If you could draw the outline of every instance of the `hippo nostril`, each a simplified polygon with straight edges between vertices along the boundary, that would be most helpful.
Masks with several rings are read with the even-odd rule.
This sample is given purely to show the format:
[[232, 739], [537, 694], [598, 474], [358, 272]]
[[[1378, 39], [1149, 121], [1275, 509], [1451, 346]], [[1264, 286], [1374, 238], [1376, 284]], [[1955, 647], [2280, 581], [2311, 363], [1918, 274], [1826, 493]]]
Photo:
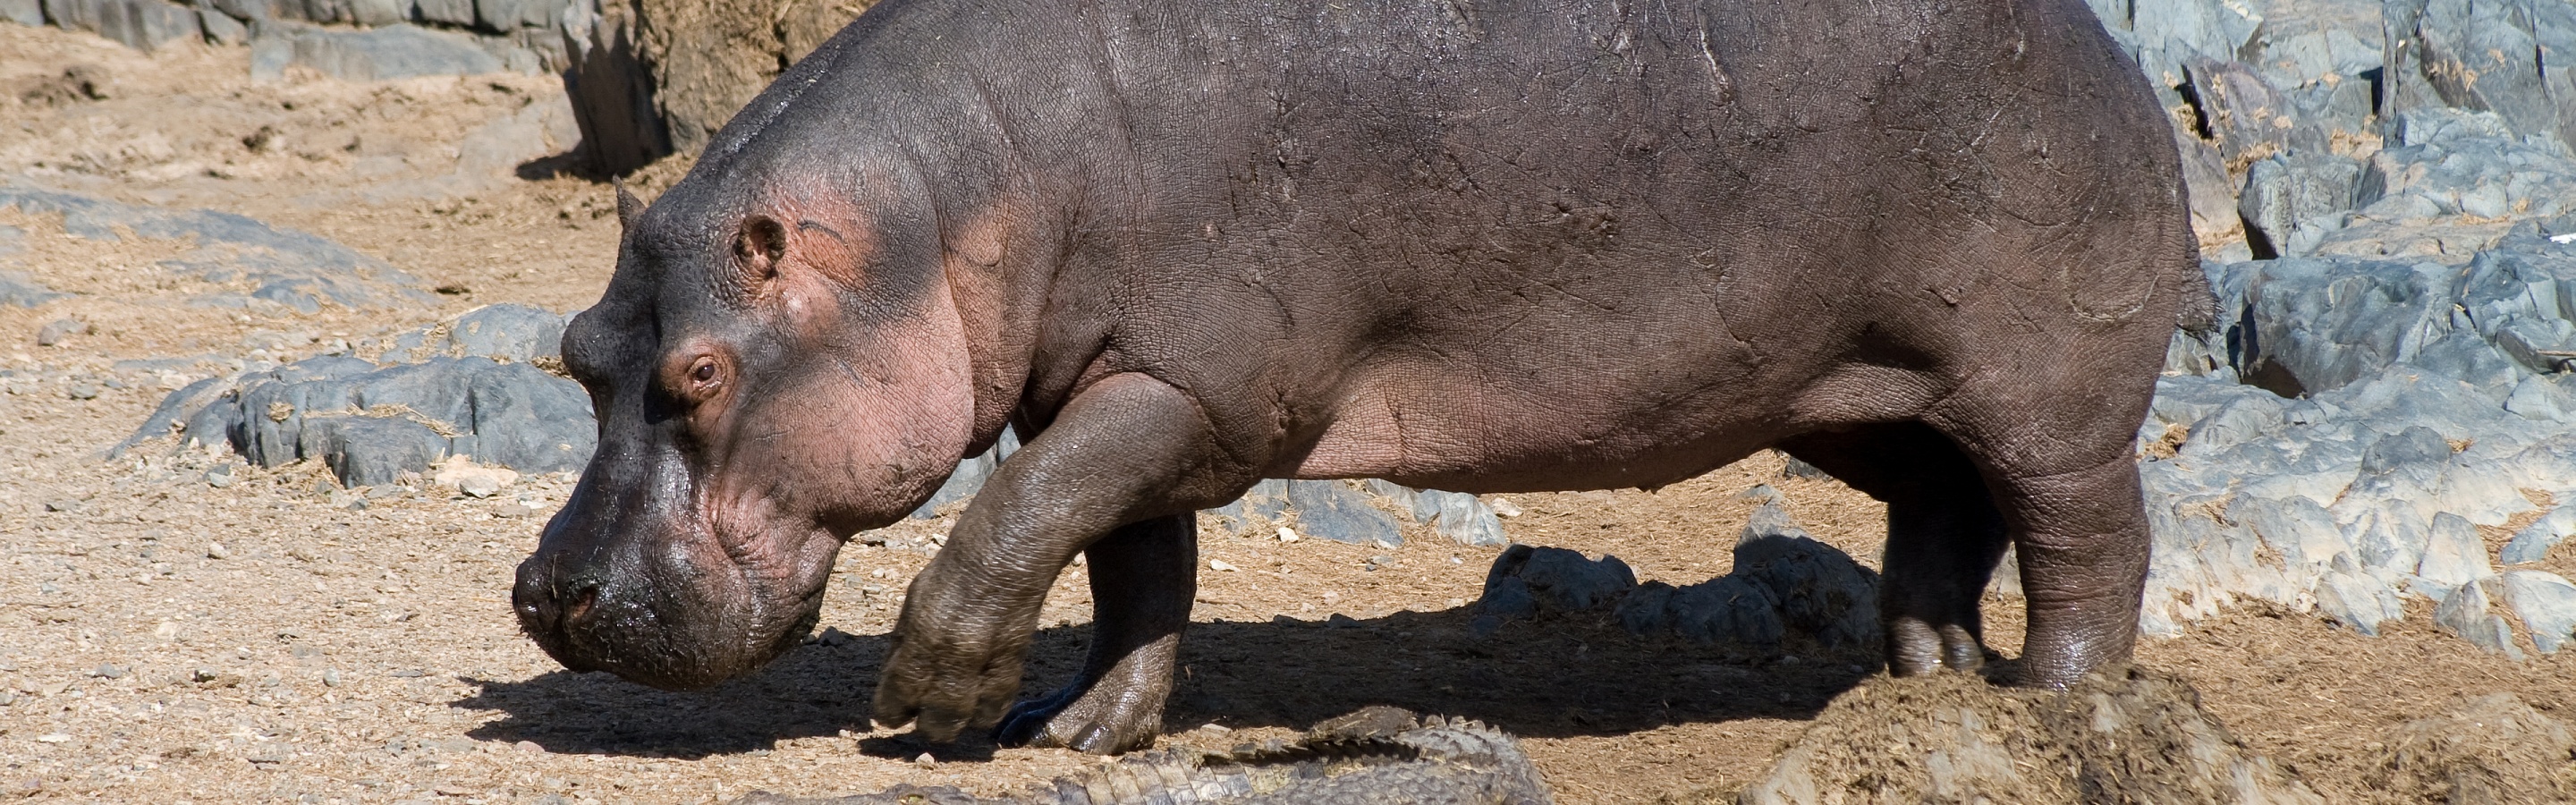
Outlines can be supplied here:
[[565, 610], [566, 621], [575, 622], [586, 620], [596, 601], [598, 590], [597, 586], [584, 586], [573, 595]]

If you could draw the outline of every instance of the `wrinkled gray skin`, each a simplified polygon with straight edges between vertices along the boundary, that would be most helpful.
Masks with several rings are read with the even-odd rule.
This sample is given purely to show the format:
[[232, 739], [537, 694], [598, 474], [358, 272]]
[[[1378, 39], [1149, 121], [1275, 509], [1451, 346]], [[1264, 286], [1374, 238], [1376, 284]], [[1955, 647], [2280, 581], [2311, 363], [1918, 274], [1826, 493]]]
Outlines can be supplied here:
[[[2058, 687], [2130, 652], [2148, 545], [2131, 443], [2173, 327], [2206, 313], [2173, 145], [2147, 88], [2078, 0], [1720, 0], [1626, 3], [1585, 0], [1158, 0], [941, 2], [889, 0], [790, 70], [731, 122], [687, 178], [630, 220], [610, 289], [565, 335], [565, 364], [596, 396], [602, 447], [520, 575], [514, 602], [526, 631], [566, 665], [684, 689], [757, 668], [811, 627], [837, 546], [855, 531], [892, 522], [933, 491], [950, 467], [1016, 425], [1027, 446], [993, 476], [910, 590], [875, 697], [875, 717], [940, 741], [999, 722], [1003, 739], [1120, 752], [1153, 740], [1194, 585], [1193, 511], [1225, 503], [1263, 477], [1382, 477], [1408, 485], [1477, 492], [1657, 487], [1777, 445], [1889, 504], [1883, 607], [1894, 673], [1985, 667], [1976, 602], [2007, 542], [2016, 547], [2029, 613], [2024, 655], [1990, 674]], [[1064, 691], [1011, 708], [1045, 591], [1077, 553], [1088, 555], [1097, 615], [1091, 662]]]

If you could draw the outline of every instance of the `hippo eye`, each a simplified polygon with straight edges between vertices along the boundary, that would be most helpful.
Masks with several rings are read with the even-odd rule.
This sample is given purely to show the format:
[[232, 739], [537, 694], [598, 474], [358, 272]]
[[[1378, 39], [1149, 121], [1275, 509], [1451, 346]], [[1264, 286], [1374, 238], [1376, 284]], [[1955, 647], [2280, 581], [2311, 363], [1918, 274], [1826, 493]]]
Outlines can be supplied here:
[[690, 377], [693, 383], [702, 390], [711, 387], [715, 384], [717, 369], [714, 361], [710, 358], [701, 357], [696, 361], [691, 370]]

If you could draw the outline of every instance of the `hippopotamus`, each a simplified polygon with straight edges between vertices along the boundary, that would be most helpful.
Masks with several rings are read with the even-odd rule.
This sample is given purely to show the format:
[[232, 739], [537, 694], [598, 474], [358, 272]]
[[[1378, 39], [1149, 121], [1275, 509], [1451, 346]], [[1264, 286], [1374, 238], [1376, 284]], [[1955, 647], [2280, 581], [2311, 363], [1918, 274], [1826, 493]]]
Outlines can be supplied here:
[[[1194, 516], [1269, 478], [1359, 478], [1471, 493], [1658, 487], [1777, 447], [1887, 504], [1882, 614], [1891, 673], [1978, 670], [2010, 684], [2059, 686], [2131, 652], [2149, 548], [2133, 443], [2174, 330], [2209, 314], [2170, 123], [2082, 0], [1088, 0], [886, 0], [783, 73], [722, 129], [685, 177], [646, 207], [621, 194], [622, 239], [607, 290], [563, 335], [563, 367], [593, 395], [601, 435], [581, 481], [519, 571], [512, 603], [525, 631], [564, 666], [682, 690], [759, 668], [809, 632], [844, 541], [903, 517], [1008, 427], [1024, 442], [957, 516], [945, 546], [911, 582], [873, 694], [873, 719], [942, 742], [989, 727], [1001, 741], [1122, 752], [1154, 741], [1195, 588]], [[1087, 558], [1095, 614], [1087, 663], [1062, 691], [1016, 701], [1043, 597], [1076, 556]], [[2007, 660], [1984, 647], [1977, 600], [2009, 544], [2029, 608], [2022, 653]]]

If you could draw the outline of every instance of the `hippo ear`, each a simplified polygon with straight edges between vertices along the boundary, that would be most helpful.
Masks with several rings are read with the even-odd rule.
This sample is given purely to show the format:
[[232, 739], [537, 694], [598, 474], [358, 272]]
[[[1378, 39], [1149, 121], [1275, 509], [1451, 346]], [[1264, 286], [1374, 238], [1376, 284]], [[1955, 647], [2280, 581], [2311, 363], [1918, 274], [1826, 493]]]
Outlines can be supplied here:
[[628, 190], [621, 179], [615, 179], [614, 183], [617, 213], [621, 231], [631, 229], [635, 218], [643, 209], [643, 203]]
[[745, 277], [756, 282], [768, 280], [776, 276], [787, 245], [787, 233], [780, 221], [765, 215], [753, 215], [744, 221], [734, 243], [734, 255]]

